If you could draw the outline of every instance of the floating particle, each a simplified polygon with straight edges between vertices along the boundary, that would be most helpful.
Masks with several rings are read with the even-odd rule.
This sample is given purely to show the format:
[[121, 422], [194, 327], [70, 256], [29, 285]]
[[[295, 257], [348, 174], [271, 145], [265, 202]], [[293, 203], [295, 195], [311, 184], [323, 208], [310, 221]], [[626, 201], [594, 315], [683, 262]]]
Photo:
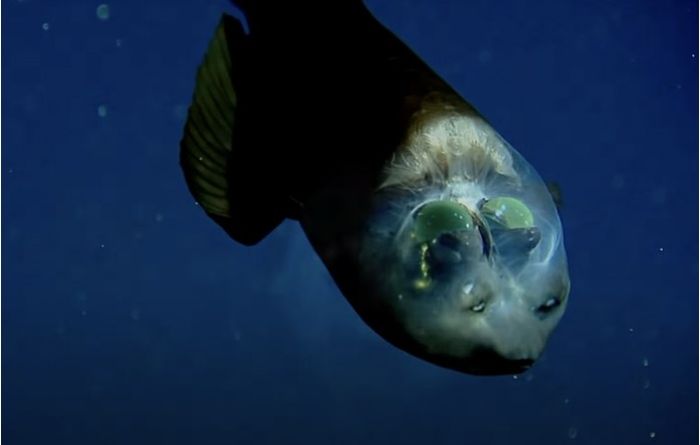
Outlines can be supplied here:
[[650, 381], [649, 379], [645, 379], [643, 383], [643, 389], [645, 390], [649, 388], [650, 386]]
[[99, 19], [104, 21], [109, 19], [110, 14], [109, 7], [107, 4], [101, 4], [97, 7], [96, 14], [98, 18]]
[[48, 22], [44, 22], [42, 25], [42, 29], [45, 31], [48, 31], [50, 27]]
[[656, 433], [654, 432], [650, 432], [649, 435], [649, 437], [653, 439], [654, 438], [656, 437]]
[[645, 357], [644, 356], [642, 363], [644, 367], [648, 367], [649, 366], [649, 362], [647, 358]]
[[576, 427], [570, 427], [568, 431], [568, 437], [571, 439], [576, 439], [577, 435], [578, 435], [578, 431]]
[[162, 214], [161, 213], [157, 213], [155, 216], [155, 221], [158, 222], [162, 222], [164, 218]]
[[97, 113], [99, 117], [106, 117], [107, 113], [107, 107], [104, 105], [99, 105], [97, 109]]
[[122, 45], [122, 40], [120, 39], [116, 39], [115, 42], [116, 47], [121, 47]]
[[659, 252], [664, 252], [664, 248], [663, 247], [659, 247]]
[[100, 244], [100, 248], [104, 248], [106, 246], [104, 244]]

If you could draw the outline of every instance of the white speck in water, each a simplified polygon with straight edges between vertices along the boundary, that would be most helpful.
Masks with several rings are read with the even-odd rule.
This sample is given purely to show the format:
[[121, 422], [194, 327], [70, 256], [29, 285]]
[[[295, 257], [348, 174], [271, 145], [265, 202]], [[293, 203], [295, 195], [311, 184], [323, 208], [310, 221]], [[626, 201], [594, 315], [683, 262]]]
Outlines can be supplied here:
[[634, 328], [630, 328], [628, 329], [630, 333], [634, 332]]
[[87, 315], [87, 311], [83, 309], [82, 311], [81, 309], [81, 316], [85, 316]]
[[649, 388], [650, 386], [650, 381], [649, 379], [645, 379], [643, 383], [643, 389], [645, 390]]
[[656, 433], [654, 432], [650, 432], [649, 435], [649, 437], [653, 439], [654, 438], [656, 437]]
[[199, 206], [199, 203], [196, 201], [193, 203], [197, 206]]
[[644, 358], [643, 359], [642, 363], [644, 367], [648, 367], [649, 366], [649, 362], [647, 358], [646, 357]]
[[106, 246], [104, 244], [100, 244], [100, 248], [104, 248]]
[[157, 213], [155, 216], [155, 221], [158, 222], [162, 222], [164, 218], [162, 214], [161, 213]]
[[569, 398], [565, 398], [563, 402], [565, 404], [569, 404]]
[[568, 433], [568, 437], [571, 439], [576, 439], [578, 432], [577, 428], [572, 426], [572, 427], [569, 428]]
[[12, 174], [14, 171], [11, 167], [8, 171], [9, 174]]
[[662, 248], [661, 246], [658, 250], [660, 251], [658, 252], [663, 252], [664, 250], [663, 246]]
[[46, 22], [42, 24], [42, 28], [44, 31], [48, 31], [50, 27], [48, 22]]
[[691, 55], [691, 58], [695, 59], [696, 57], [696, 56], [693, 52]]
[[140, 318], [140, 310], [137, 308], [132, 308], [132, 310], [130, 312], [130, 318], [134, 321], [138, 321]]
[[107, 109], [106, 105], [99, 105], [97, 109], [97, 113], [99, 117], [106, 117], [107, 113]]
[[398, 300], [402, 300], [403, 299], [403, 295], [402, 294], [398, 294]]
[[115, 42], [116, 47], [121, 47], [122, 45], [122, 40], [120, 39], [116, 39]]
[[514, 380], [518, 380], [519, 377], [516, 375], [514, 375], [512, 376]]
[[101, 4], [97, 7], [96, 12], [97, 18], [104, 21], [109, 19], [110, 14], [109, 7], [107, 4]]

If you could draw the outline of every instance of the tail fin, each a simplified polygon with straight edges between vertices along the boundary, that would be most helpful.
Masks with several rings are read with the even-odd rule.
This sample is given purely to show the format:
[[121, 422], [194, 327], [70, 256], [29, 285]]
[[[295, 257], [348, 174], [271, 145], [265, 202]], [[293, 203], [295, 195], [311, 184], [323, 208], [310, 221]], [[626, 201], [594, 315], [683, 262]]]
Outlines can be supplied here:
[[236, 85], [244, 62], [237, 60], [235, 67], [232, 58], [245, 54], [246, 36], [239, 21], [224, 13], [198, 71], [192, 100], [180, 145], [180, 162], [189, 190], [202, 208], [216, 222], [235, 240], [243, 244], [250, 245], [257, 243], [285, 219], [282, 207], [256, 195], [250, 182], [242, 189], [241, 182], [247, 182], [247, 178], [239, 178], [232, 174], [251, 168], [248, 161], [247, 152], [256, 149], [237, 140], [236, 145], [245, 145], [234, 147], [234, 126], [239, 106]]

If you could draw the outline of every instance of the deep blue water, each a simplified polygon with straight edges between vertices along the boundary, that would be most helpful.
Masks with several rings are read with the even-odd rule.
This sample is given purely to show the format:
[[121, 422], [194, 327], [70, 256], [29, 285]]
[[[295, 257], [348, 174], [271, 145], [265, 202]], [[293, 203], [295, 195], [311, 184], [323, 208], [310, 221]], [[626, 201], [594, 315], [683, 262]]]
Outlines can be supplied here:
[[573, 285], [569, 308], [542, 358], [531, 371], [519, 377], [472, 377], [433, 366], [395, 349], [368, 329], [342, 297], [296, 223], [286, 223], [254, 249], [236, 245], [194, 205], [178, 166], [178, 145], [196, 69], [221, 12], [231, 9], [224, 0], [114, 1], [107, 21], [96, 18], [97, 1], [3, 0], [2, 30], [2, 428], [7, 444], [242, 444], [252, 443], [359, 444], [696, 444], [698, 437], [698, 28], [698, 2], [638, 0], [463, 1], [397, 0], [368, 2], [375, 14], [475, 105], [545, 178], [558, 181], [564, 193], [563, 219]]

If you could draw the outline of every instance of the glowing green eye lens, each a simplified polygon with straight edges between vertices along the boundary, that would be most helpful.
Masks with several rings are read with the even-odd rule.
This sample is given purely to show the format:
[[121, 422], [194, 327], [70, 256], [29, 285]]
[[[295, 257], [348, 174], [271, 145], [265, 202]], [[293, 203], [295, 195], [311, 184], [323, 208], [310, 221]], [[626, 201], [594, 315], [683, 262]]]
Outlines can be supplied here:
[[417, 212], [414, 235], [419, 242], [425, 242], [433, 240], [443, 233], [450, 232], [469, 230], [473, 228], [474, 224], [470, 215], [466, 208], [457, 202], [444, 200], [442, 201], [434, 201], [426, 204]]
[[481, 209], [482, 213], [487, 217], [495, 221], [508, 229], [512, 229], [529, 228], [534, 226], [534, 218], [528, 207], [519, 200], [509, 197], [499, 197], [488, 200], [484, 203]]

